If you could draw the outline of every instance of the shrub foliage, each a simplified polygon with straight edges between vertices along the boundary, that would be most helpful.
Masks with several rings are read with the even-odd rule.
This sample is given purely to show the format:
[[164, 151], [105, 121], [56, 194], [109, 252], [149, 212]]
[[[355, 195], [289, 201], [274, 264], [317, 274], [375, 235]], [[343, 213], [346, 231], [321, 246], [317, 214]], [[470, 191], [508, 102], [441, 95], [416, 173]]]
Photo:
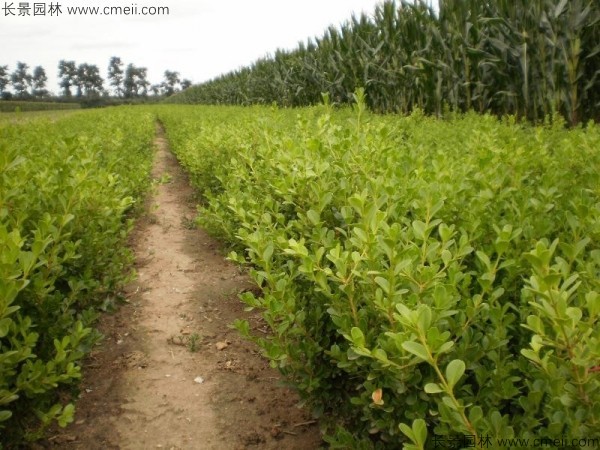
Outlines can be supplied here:
[[363, 91], [358, 91], [354, 110], [333, 111], [327, 106], [301, 110], [266, 108], [166, 108], [158, 111], [176, 154], [204, 196], [198, 221], [233, 243], [232, 259], [248, 266], [263, 295], [242, 294], [247, 307], [260, 309], [273, 334], [255, 336], [248, 321], [236, 321], [236, 328], [259, 344], [273, 365], [285, 373], [317, 413], [323, 415], [329, 443], [334, 448], [427, 448], [436, 436], [466, 435], [476, 439], [521, 437], [596, 438], [600, 437], [600, 340], [598, 324], [600, 309], [600, 202], [598, 186], [600, 131], [595, 125], [565, 131], [562, 123], [532, 127], [477, 114], [456, 115], [445, 121], [424, 117], [418, 110], [408, 117], [373, 116], [366, 111]]
[[151, 142], [154, 132], [154, 120], [151, 114], [130, 114], [127, 109], [112, 112], [76, 113], [55, 122], [32, 120], [22, 124], [0, 124], [0, 442], [19, 442], [23, 439], [34, 439], [44, 427], [55, 420], [63, 426], [72, 420], [74, 407], [67, 397], [57, 398], [57, 387], [70, 385], [80, 377], [79, 362], [99, 336], [90, 326], [96, 316], [96, 312], [128, 277], [131, 254], [124, 244], [132, 223], [129, 212], [146, 189], [152, 156]]

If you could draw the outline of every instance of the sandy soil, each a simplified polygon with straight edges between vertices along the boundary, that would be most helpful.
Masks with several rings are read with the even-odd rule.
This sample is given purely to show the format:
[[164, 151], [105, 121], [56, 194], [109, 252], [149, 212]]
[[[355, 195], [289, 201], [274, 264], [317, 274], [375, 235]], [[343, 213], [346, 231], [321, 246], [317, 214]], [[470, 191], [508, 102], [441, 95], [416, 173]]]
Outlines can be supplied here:
[[75, 422], [64, 430], [55, 431], [40, 447], [75, 449], [242, 449], [246, 448], [304, 450], [317, 449], [321, 443], [318, 427], [306, 412], [297, 407], [298, 397], [282, 386], [278, 373], [270, 368], [254, 345], [243, 340], [230, 325], [235, 318], [246, 317], [257, 331], [264, 326], [258, 314], [245, 312], [236, 294], [253, 286], [247, 277], [225, 259], [218, 243], [192, 224], [196, 214], [193, 192], [159, 128], [156, 141], [157, 152], [153, 176], [161, 181], [148, 202], [148, 212], [138, 223], [132, 238], [138, 277], [126, 290], [128, 302], [115, 313], [104, 317], [100, 328], [106, 338], [85, 364], [81, 398], [78, 403]]

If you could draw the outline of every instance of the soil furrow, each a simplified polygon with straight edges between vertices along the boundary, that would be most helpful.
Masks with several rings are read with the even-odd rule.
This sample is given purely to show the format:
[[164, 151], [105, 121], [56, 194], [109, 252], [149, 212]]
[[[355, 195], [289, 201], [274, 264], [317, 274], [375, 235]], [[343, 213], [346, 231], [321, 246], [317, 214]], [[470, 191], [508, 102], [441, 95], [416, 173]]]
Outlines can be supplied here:
[[92, 354], [85, 365], [81, 397], [78, 402], [75, 423], [53, 435], [40, 446], [79, 449], [242, 449], [246, 448], [307, 450], [319, 448], [319, 430], [307, 414], [296, 406], [298, 399], [294, 393], [280, 386], [279, 376], [260, 355], [256, 347], [240, 338], [230, 325], [237, 317], [246, 317], [258, 329], [264, 325], [257, 314], [245, 312], [236, 294], [253, 286], [247, 277], [225, 259], [220, 244], [193, 225], [196, 212], [193, 192], [184, 173], [169, 150], [162, 129], [158, 129], [156, 141], [157, 150], [153, 175], [158, 182], [148, 202], [146, 215], [138, 220], [132, 239], [138, 277], [126, 289], [127, 303], [114, 312], [102, 318], [100, 328], [106, 339]]

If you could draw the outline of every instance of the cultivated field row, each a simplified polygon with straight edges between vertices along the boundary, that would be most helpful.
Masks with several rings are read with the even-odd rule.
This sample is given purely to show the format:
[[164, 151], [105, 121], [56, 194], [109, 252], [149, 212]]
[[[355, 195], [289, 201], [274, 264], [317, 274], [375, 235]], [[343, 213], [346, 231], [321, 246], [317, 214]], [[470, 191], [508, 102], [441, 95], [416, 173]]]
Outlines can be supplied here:
[[155, 120], [162, 122], [173, 150], [201, 196], [198, 223], [233, 247], [229, 258], [247, 267], [261, 291], [241, 295], [248, 307], [261, 311], [271, 333], [255, 336], [244, 319], [234, 323], [240, 332], [258, 343], [267, 358], [286, 375], [320, 418], [327, 442], [335, 448], [426, 448], [434, 439], [461, 436], [496, 438], [554, 436], [573, 438], [599, 438], [600, 404], [598, 316], [600, 312], [600, 193], [598, 185], [600, 133], [597, 126], [567, 130], [559, 123], [536, 127], [476, 114], [454, 115], [442, 121], [415, 112], [409, 117], [379, 116], [368, 113], [360, 90], [353, 109], [335, 110], [327, 106], [299, 109], [175, 106], [123, 108], [71, 113], [51, 123], [42, 119], [20, 124], [0, 124], [0, 425], [2, 442], [36, 437], [37, 429], [56, 420], [63, 425], [72, 419], [73, 407], [63, 388], [80, 378], [80, 361], [98, 338], [91, 325], [99, 309], [106, 308], [129, 275], [130, 255], [124, 243], [138, 204], [149, 186]]

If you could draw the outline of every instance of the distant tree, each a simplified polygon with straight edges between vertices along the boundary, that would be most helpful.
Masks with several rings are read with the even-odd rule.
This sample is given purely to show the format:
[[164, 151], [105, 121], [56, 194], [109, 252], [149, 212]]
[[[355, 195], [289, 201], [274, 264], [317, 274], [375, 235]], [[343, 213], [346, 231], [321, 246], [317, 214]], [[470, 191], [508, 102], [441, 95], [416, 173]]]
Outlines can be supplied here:
[[32, 80], [32, 76], [28, 71], [29, 67], [26, 63], [18, 62], [17, 67], [11, 76], [11, 80], [13, 88], [19, 98], [26, 98], [28, 95], [28, 91], [31, 86]]
[[192, 86], [192, 82], [188, 79], [183, 79], [185, 80], [182, 80], [180, 84], [181, 84], [181, 89], [184, 90]]
[[76, 85], [77, 81], [77, 76], [78, 72], [75, 61], [69, 61], [61, 60], [58, 66], [59, 70], [60, 86], [63, 90], [63, 95], [67, 97], [72, 97], [71, 87]]
[[124, 91], [124, 98], [132, 98], [147, 95], [150, 84], [147, 79], [147, 68], [140, 68], [136, 67], [132, 64], [129, 64], [126, 69], [123, 83]]
[[7, 93], [8, 95], [8, 92], [6, 92], [6, 87], [9, 85], [10, 81], [8, 69], [8, 65], [3, 65], [5, 66], [0, 66], [0, 98], [4, 98]]
[[150, 87], [151, 92], [152, 91], [153, 96], [160, 96], [162, 93], [162, 85], [160, 84], [155, 84]]
[[137, 83], [141, 92], [140, 93], [141, 96], [146, 97], [148, 93], [148, 88], [149, 88], [151, 84], [147, 79], [147, 68], [139, 68], [138, 71], [138, 76]]
[[75, 97], [79, 98], [83, 97], [84, 87], [85, 69], [86, 63], [82, 63], [84, 64], [80, 64], [76, 68], [75, 76], [73, 78], [73, 84], [76, 88]]
[[169, 96], [173, 95], [176, 91], [176, 88], [180, 83], [179, 73], [166, 70], [164, 73], [165, 80], [163, 83], [164, 95]]
[[136, 96], [137, 94], [136, 78], [135, 77], [136, 69], [134, 65], [130, 63], [126, 67], [124, 79], [123, 84], [124, 98], [130, 98]]
[[33, 71], [32, 82], [32, 95], [37, 98], [41, 98], [46, 96], [48, 94], [48, 90], [46, 88], [47, 79], [48, 79], [44, 69], [42, 66], [36, 66]]
[[77, 80], [76, 84], [78, 89], [77, 96], [81, 97], [84, 93], [87, 98], [93, 97], [97, 97], [103, 92], [103, 79], [101, 78], [99, 68], [95, 65], [83, 63], [78, 66], [77, 73]]
[[124, 92], [123, 86], [124, 76], [124, 72], [122, 68], [123, 63], [120, 57], [111, 57], [109, 64], [108, 71], [108, 77], [110, 81], [110, 85], [114, 87], [115, 94], [119, 97], [122, 97]]

